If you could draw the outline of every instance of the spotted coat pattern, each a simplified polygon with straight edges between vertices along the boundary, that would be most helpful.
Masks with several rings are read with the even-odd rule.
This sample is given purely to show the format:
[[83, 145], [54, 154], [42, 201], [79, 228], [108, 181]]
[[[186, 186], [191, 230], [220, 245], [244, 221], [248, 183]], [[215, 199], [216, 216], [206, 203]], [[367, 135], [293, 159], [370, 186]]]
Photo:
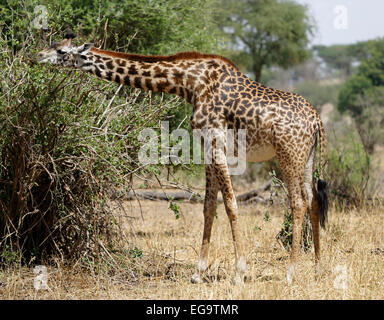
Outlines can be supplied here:
[[[114, 52], [93, 48], [85, 53], [67, 58], [67, 66], [75, 66], [92, 73], [101, 78], [134, 87], [157, 92], [164, 92], [180, 96], [193, 105], [191, 120], [192, 128], [201, 129], [205, 128], [232, 129], [246, 129], [247, 161], [264, 161], [276, 156], [280, 165], [289, 194], [293, 217], [293, 237], [289, 278], [298, 254], [301, 235], [301, 227], [305, 211], [309, 209], [314, 237], [316, 262], [320, 260], [319, 225], [319, 208], [315, 197], [316, 189], [313, 182], [313, 174], [315, 167], [316, 144], [319, 138], [320, 146], [320, 175], [322, 175], [323, 154], [325, 149], [324, 129], [319, 115], [307, 100], [296, 94], [267, 87], [250, 79], [237, 69], [233, 63], [224, 57], [193, 52], [184, 52], [169, 56], [147, 56]], [[231, 225], [236, 257], [236, 281], [243, 281], [246, 266], [240, 229], [238, 223], [238, 211], [227, 164], [216, 161], [206, 166], [206, 189], [204, 209], [204, 229], [201, 253], [196, 271], [192, 277], [192, 282], [200, 282], [202, 274], [208, 266], [208, 255], [210, 238], [218, 191], [222, 192], [226, 211]]]

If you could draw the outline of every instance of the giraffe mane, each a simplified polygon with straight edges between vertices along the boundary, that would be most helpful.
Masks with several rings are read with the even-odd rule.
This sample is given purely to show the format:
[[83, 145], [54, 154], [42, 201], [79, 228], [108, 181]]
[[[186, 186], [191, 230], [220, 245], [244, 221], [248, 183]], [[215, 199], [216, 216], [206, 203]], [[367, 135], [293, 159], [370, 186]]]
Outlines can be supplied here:
[[92, 48], [90, 51], [96, 54], [100, 54], [105, 55], [112, 57], [121, 58], [135, 61], [153, 63], [162, 61], [167, 62], [171, 62], [181, 60], [204, 59], [217, 59], [221, 60], [230, 65], [237, 70], [239, 70], [234, 63], [229, 59], [219, 55], [211, 54], [206, 54], [194, 51], [179, 52], [173, 55], [169, 55], [165, 56], [161, 55], [144, 55], [136, 54], [124, 53], [113, 51], [102, 50], [97, 48]]

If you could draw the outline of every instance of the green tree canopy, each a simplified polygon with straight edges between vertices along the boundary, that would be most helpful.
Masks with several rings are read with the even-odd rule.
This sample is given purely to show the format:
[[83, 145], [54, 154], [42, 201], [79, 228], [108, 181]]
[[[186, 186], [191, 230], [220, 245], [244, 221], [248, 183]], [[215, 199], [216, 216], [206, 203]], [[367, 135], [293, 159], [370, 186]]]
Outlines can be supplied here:
[[[20, 49], [22, 44], [27, 38], [33, 36], [39, 39], [43, 34], [60, 40], [67, 29], [73, 30], [75, 34], [89, 42], [94, 42], [97, 46], [102, 45], [105, 49], [148, 54], [168, 54], [186, 50], [213, 51], [217, 46], [218, 35], [222, 34], [211, 16], [213, 0], [112, 0], [108, 1], [94, 0], [59, 0], [55, 1], [43, 0], [10, 0], [0, 5], [0, 29], [15, 49]], [[31, 22], [43, 12], [36, 10], [44, 5], [46, 12], [47, 31], [45, 32], [32, 26]]]
[[318, 45], [314, 46], [313, 49], [316, 52], [320, 59], [324, 61], [326, 65], [330, 72], [341, 72], [347, 76], [349, 76], [353, 73], [354, 69], [354, 64], [368, 58], [368, 54], [369, 48], [371, 41], [365, 41], [352, 44], [344, 45], [330, 45], [332, 46]]
[[222, 0], [222, 12], [219, 19], [222, 30], [229, 36], [235, 52], [238, 52], [233, 57], [236, 63], [243, 66], [254, 73], [256, 81], [260, 80], [263, 67], [275, 65], [285, 68], [303, 61], [309, 56], [309, 52], [307, 48], [309, 37], [312, 33], [313, 25], [309, 16], [308, 16], [306, 7], [290, 0]]
[[349, 78], [341, 88], [339, 94], [338, 107], [341, 112], [350, 111], [354, 118], [362, 114], [362, 100], [367, 99], [372, 103], [377, 105], [384, 106], [384, 39], [380, 38], [374, 41], [370, 41], [367, 45], [367, 59], [363, 60], [359, 66], [357, 72]]
[[364, 148], [368, 154], [372, 154], [377, 143], [382, 143], [384, 135], [383, 127], [384, 121], [384, 38], [380, 38], [370, 42], [367, 47], [367, 59], [363, 60], [359, 66], [357, 72], [349, 78], [341, 88], [339, 93], [338, 108], [341, 112], [349, 111], [354, 118], [356, 126]]

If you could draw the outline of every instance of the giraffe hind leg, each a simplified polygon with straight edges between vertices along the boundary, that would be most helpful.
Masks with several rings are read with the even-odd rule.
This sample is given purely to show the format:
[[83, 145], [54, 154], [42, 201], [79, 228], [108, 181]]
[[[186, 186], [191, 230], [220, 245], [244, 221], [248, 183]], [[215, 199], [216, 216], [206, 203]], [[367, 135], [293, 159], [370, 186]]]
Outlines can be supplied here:
[[[287, 274], [288, 283], [291, 283], [293, 279], [296, 260], [300, 249], [300, 245], [303, 219], [307, 209], [309, 212], [312, 229], [315, 252], [315, 256], [316, 268], [318, 268], [318, 263], [320, 259], [319, 221], [320, 216], [319, 211], [318, 199], [316, 196], [315, 198], [316, 192], [313, 181], [314, 177], [314, 164], [316, 151], [314, 146], [311, 151], [304, 169], [304, 173], [302, 182], [299, 182], [301, 187], [301, 199], [298, 204], [296, 200], [291, 200], [293, 203], [292, 207], [293, 221], [294, 222], [293, 231], [292, 248], [290, 265]], [[296, 197], [291, 195], [297, 199], [300, 199], [298, 189], [294, 187], [292, 194], [296, 193]]]
[[290, 198], [292, 214], [293, 225], [292, 226], [292, 242], [290, 259], [289, 266], [287, 274], [287, 280], [290, 285], [294, 278], [297, 260], [300, 250], [300, 246], [302, 235], [302, 225], [307, 208], [308, 207], [306, 198], [303, 197], [302, 188], [303, 187], [298, 178], [293, 183], [289, 183], [288, 187]]
[[312, 229], [315, 257], [315, 276], [318, 277], [324, 272], [323, 267], [321, 264], [321, 257], [320, 234], [320, 227], [325, 228], [325, 223], [327, 216], [327, 209], [328, 205], [326, 185], [325, 181], [319, 179], [317, 190], [314, 182], [314, 168], [316, 148], [314, 147], [311, 153], [310, 159], [308, 161], [305, 172], [306, 189], [311, 196], [309, 198], [309, 210], [310, 218]]
[[305, 160], [301, 162], [301, 159], [296, 158], [287, 154], [281, 152], [277, 154], [279, 162], [288, 191], [288, 193], [292, 215], [292, 244], [289, 264], [286, 277], [288, 284], [291, 284], [294, 278], [297, 260], [300, 250], [300, 246], [302, 235], [302, 225], [308, 206], [308, 195], [306, 191], [306, 186], [304, 178]]
[[319, 210], [318, 199], [315, 195], [316, 195], [316, 191], [314, 187], [314, 181], [313, 183], [314, 174], [313, 176], [314, 170], [315, 152], [315, 147], [313, 147], [306, 165], [304, 172], [304, 180], [305, 190], [307, 194], [308, 200], [308, 205], [310, 218], [312, 229], [314, 245], [315, 253], [315, 261], [317, 265], [320, 259], [320, 249], [319, 230], [320, 214]]

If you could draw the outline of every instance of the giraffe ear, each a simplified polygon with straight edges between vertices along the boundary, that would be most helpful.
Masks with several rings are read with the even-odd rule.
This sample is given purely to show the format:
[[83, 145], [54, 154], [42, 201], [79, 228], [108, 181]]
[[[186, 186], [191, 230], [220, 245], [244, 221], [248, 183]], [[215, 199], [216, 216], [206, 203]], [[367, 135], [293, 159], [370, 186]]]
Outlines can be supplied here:
[[91, 43], [86, 43], [81, 46], [79, 47], [78, 48], [77, 52], [81, 54], [84, 54], [88, 52], [94, 45]]

